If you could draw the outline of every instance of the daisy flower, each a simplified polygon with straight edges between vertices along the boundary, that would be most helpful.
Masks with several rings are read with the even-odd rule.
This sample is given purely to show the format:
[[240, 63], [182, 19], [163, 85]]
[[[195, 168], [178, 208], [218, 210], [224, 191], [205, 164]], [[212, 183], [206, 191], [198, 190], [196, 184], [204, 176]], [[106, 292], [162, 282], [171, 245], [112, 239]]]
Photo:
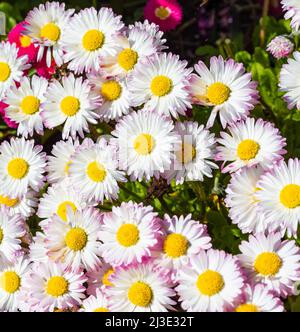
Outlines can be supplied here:
[[109, 302], [109, 310], [113, 312], [164, 312], [169, 310], [173, 310], [172, 305], [177, 304], [171, 298], [176, 294], [172, 287], [172, 285], [167, 278], [162, 276], [156, 271], [151, 263], [146, 264], [142, 264], [126, 269], [122, 268], [118, 268], [113, 275], [112, 280], [114, 287], [110, 287], [106, 292]]
[[102, 59], [108, 56], [114, 56], [118, 45], [117, 41], [112, 37], [116, 34], [120, 32], [124, 26], [120, 16], [116, 16], [110, 8], [103, 7], [97, 12], [95, 8], [89, 8], [82, 10], [71, 19], [62, 37], [65, 52], [65, 61], [69, 63], [68, 68], [76, 73], [89, 72], [92, 70], [99, 71], [101, 62]]
[[298, 30], [299, 29], [300, 21], [300, 5], [298, 1], [296, 0], [281, 0], [281, 2], [282, 8], [285, 13], [284, 17], [286, 20], [291, 19], [291, 26], [294, 30]]
[[125, 80], [120, 80], [116, 78], [109, 77], [109, 78], [103, 76], [99, 74], [88, 74], [88, 79], [92, 86], [92, 90], [95, 94], [101, 96], [102, 102], [99, 106], [96, 111], [99, 116], [100, 120], [108, 122], [119, 118], [124, 115], [128, 114], [132, 103], [130, 94]]
[[258, 184], [259, 191], [257, 191], [256, 196], [259, 201], [259, 207], [266, 217], [271, 226], [271, 230], [280, 230], [283, 235], [286, 230], [288, 235], [296, 237], [297, 233], [298, 224], [300, 221], [300, 161], [296, 158], [294, 159], [289, 159], [288, 163], [282, 161], [275, 165], [273, 169], [262, 176]]
[[0, 99], [3, 99], [6, 93], [11, 87], [15, 85], [15, 82], [20, 82], [24, 71], [30, 68], [30, 64], [27, 64], [28, 58], [27, 56], [22, 56], [18, 57], [18, 50], [15, 44], [11, 44], [8, 42], [1, 41], [0, 46]]
[[47, 249], [45, 245], [46, 243], [46, 236], [45, 234], [41, 232], [37, 232], [35, 236], [32, 239], [32, 241], [29, 246], [29, 256], [31, 261], [37, 263], [44, 262], [42, 263], [46, 263], [50, 260], [49, 259], [47, 255]]
[[113, 285], [110, 280], [114, 272], [114, 268], [109, 264], [103, 261], [101, 265], [98, 265], [96, 269], [89, 271], [88, 271], [86, 275], [88, 279], [87, 282], [88, 285], [87, 290], [87, 294], [90, 295], [94, 295], [96, 294], [98, 289], [102, 289], [104, 292], [107, 287], [109, 287], [113, 286]]
[[24, 279], [24, 290], [22, 297], [28, 301], [31, 309], [30, 311], [47, 312], [52, 312], [56, 309], [67, 309], [80, 304], [85, 297], [84, 293], [85, 289], [84, 284], [86, 278], [82, 270], [75, 271], [68, 269], [63, 265], [49, 261], [45, 263], [35, 263], [26, 275]]
[[175, 289], [179, 295], [179, 300], [182, 301], [181, 307], [186, 311], [203, 312], [217, 312], [224, 311], [226, 305], [232, 302], [240, 296], [244, 285], [244, 278], [236, 258], [222, 251], [211, 249], [207, 251], [202, 251], [196, 255], [192, 255], [190, 259], [190, 264], [181, 268], [178, 278], [178, 285]]
[[189, 82], [188, 78], [193, 69], [187, 67], [187, 61], [180, 61], [178, 56], [171, 53], [160, 53], [146, 59], [142, 62], [137, 64], [128, 79], [128, 87], [132, 94], [133, 106], [140, 106], [144, 104], [144, 108], [147, 110], [154, 111], [160, 114], [171, 115], [176, 119], [180, 115], [185, 115], [185, 111], [189, 108], [191, 108], [191, 102], [188, 90]]
[[216, 160], [220, 160], [225, 162], [232, 162], [222, 169], [222, 173], [230, 172], [234, 172], [243, 167], [250, 167], [258, 165], [265, 169], [269, 168], [274, 163], [283, 158], [282, 155], [286, 153], [286, 150], [282, 149], [286, 146], [286, 139], [281, 136], [279, 131], [272, 123], [263, 121], [262, 119], [247, 118], [246, 120], [231, 125], [228, 129], [230, 133], [222, 132], [220, 134], [221, 138], [217, 141], [222, 145], [217, 147]]
[[284, 36], [278, 36], [271, 40], [271, 41], [267, 46], [267, 51], [271, 53], [277, 60], [280, 59], [289, 57], [289, 55], [293, 52], [294, 48], [294, 44], [292, 43], [290, 39], [289, 39]]
[[100, 248], [102, 256], [106, 262], [112, 265], [128, 265], [137, 263], [141, 263], [143, 259], [151, 257], [151, 251], [159, 242], [161, 231], [159, 221], [151, 206], [144, 207], [142, 203], [139, 204], [131, 202], [127, 203], [123, 202], [120, 207], [112, 207], [112, 212], [104, 214], [103, 221], [99, 234], [99, 238], [103, 243]]
[[100, 230], [101, 216], [98, 210], [91, 207], [88, 207], [84, 209], [73, 211], [71, 208], [67, 209], [66, 221], [54, 214], [44, 231], [46, 235], [46, 241], [45, 245], [47, 249], [47, 254], [51, 260], [58, 262], [65, 263], [67, 267], [74, 269], [79, 269], [83, 267], [88, 270], [94, 269], [98, 265], [100, 264], [100, 243], [98, 240], [98, 233]]
[[119, 165], [121, 169], [125, 170], [132, 180], [138, 179], [140, 182], [144, 177], [148, 180], [154, 176], [158, 178], [162, 172], [170, 169], [174, 145], [179, 142], [179, 138], [173, 131], [174, 127], [172, 121], [155, 113], [139, 111], [141, 112], [133, 112], [119, 120], [112, 135], [116, 137], [111, 140], [114, 145], [118, 147], [118, 153]]
[[8, 196], [15, 198], [27, 193], [28, 189], [31, 188], [36, 191], [39, 191], [42, 187], [44, 183], [44, 178], [43, 174], [45, 170], [46, 162], [46, 154], [42, 152], [43, 147], [39, 145], [34, 146], [34, 140], [26, 140], [23, 138], [16, 138], [12, 137], [9, 142], [4, 140], [0, 147], [0, 177], [1, 191], [5, 193]]
[[77, 134], [84, 138], [84, 132], [89, 132], [88, 123], [96, 124], [97, 122], [98, 116], [95, 111], [101, 102], [100, 97], [92, 93], [91, 88], [88, 81], [84, 81], [82, 77], [75, 78], [73, 74], [71, 74], [62, 78], [62, 82], [55, 80], [50, 83], [45, 97], [47, 100], [42, 115], [46, 127], [52, 129], [64, 123], [64, 127], [62, 133], [62, 138], [67, 139], [71, 135], [74, 139]]
[[209, 159], [214, 159], [215, 141], [214, 133], [212, 134], [201, 125], [196, 122], [186, 121], [184, 122], [176, 122], [174, 131], [181, 137], [181, 142], [175, 145], [175, 156], [170, 171], [168, 171], [163, 175], [168, 179], [169, 183], [174, 177], [177, 184], [181, 184], [185, 181], [203, 181], [205, 176], [212, 177], [212, 170], [219, 167]]
[[1, 208], [0, 213], [0, 259], [3, 258], [3, 259], [11, 262], [15, 260], [19, 253], [22, 252], [21, 241], [21, 237], [23, 237], [26, 232], [24, 226], [24, 221], [22, 217], [18, 214], [11, 216], [8, 215], [6, 209]]
[[109, 145], [106, 140], [102, 138], [97, 144], [80, 148], [71, 159], [71, 163], [69, 167], [69, 174], [70, 180], [76, 190], [80, 192], [84, 197], [88, 197], [89, 201], [103, 202], [104, 199], [116, 199], [118, 195], [119, 189], [118, 182], [125, 182], [124, 173], [118, 170], [118, 160], [117, 160], [115, 148]]
[[35, 132], [42, 136], [44, 132], [41, 114], [44, 104], [46, 100], [44, 96], [48, 86], [48, 81], [44, 78], [34, 75], [31, 79], [24, 77], [21, 79], [19, 87], [12, 87], [8, 92], [4, 102], [9, 105], [6, 109], [6, 116], [11, 120], [18, 124], [17, 134], [26, 138], [33, 135]]
[[295, 241], [286, 240], [282, 242], [280, 233], [271, 233], [267, 236], [262, 233], [260, 233], [255, 236], [250, 235], [248, 241], [243, 241], [239, 247], [241, 254], [238, 256], [242, 265], [245, 269], [248, 275], [250, 281], [256, 283], [261, 282], [270, 290], [277, 294], [278, 296], [285, 297], [294, 293], [294, 282], [299, 281], [300, 273], [300, 252], [299, 247], [296, 246]]
[[205, 106], [214, 106], [207, 124], [208, 128], [213, 126], [217, 113], [219, 112], [221, 124], [225, 128], [229, 124], [246, 118], [257, 102], [258, 98], [257, 83], [251, 80], [251, 73], [246, 73], [243, 64], [237, 63], [231, 59], [225, 60], [220, 56], [210, 58], [210, 68], [207, 67], [204, 62], [200, 61], [195, 66], [196, 74], [192, 74], [190, 80], [191, 85], [190, 90], [193, 99], [193, 103]]
[[297, 79], [298, 73], [300, 74], [299, 66], [300, 60], [300, 52], [297, 51], [293, 53], [293, 58], [288, 59], [286, 64], [283, 65], [280, 72], [279, 85], [281, 91], [285, 92], [284, 98], [287, 103], [289, 109], [296, 107], [299, 111], [300, 107], [300, 85]]
[[260, 209], [258, 205], [259, 201], [256, 196], [256, 194], [260, 189], [257, 184], [261, 176], [264, 172], [261, 167], [254, 167], [252, 168], [244, 168], [240, 171], [233, 173], [229, 183], [226, 189], [226, 197], [225, 201], [226, 205], [229, 209], [229, 216], [234, 224], [237, 224], [243, 233], [255, 233], [267, 231], [269, 225], [264, 214]]
[[108, 301], [105, 294], [99, 289], [97, 289], [96, 292], [95, 296], [93, 295], [91, 295], [82, 302], [83, 309], [80, 311], [89, 312], [106, 312], [110, 311], [108, 310], [109, 304], [108, 306]]
[[24, 277], [29, 270], [30, 261], [23, 256], [23, 257], [18, 258], [14, 264], [10, 264], [3, 266], [1, 266], [0, 271], [0, 311], [8, 311], [12, 312], [18, 311], [19, 307], [19, 295], [22, 288], [23, 284]]
[[29, 12], [25, 20], [27, 22], [26, 29], [26, 34], [36, 42], [38, 43], [39, 47], [37, 58], [40, 62], [45, 52], [46, 54], [46, 63], [49, 68], [53, 57], [57, 65], [62, 66], [63, 62], [62, 35], [64, 30], [65, 30], [70, 18], [75, 10], [71, 9], [65, 10], [65, 4], [57, 2], [46, 2], [46, 4], [41, 4]]
[[163, 225], [165, 232], [163, 240], [162, 251], [155, 260], [155, 264], [160, 268], [166, 272], [172, 272], [172, 277], [176, 277], [177, 273], [180, 272], [181, 268], [189, 264], [189, 259], [191, 255], [199, 253], [202, 250], [206, 250], [211, 248], [211, 239], [207, 232], [207, 228], [206, 225], [201, 224], [197, 221], [193, 221], [190, 213], [187, 217], [182, 216], [178, 217], [176, 216], [170, 217], [165, 214]]
[[284, 307], [282, 301], [277, 297], [270, 291], [268, 289], [265, 285], [261, 284], [257, 284], [252, 286], [248, 284], [244, 288], [242, 299], [233, 306], [230, 311], [241, 312], [284, 312]]
[[181, 24], [183, 16], [183, 12], [181, 7], [177, 0], [148, 0], [146, 5], [144, 8], [144, 17], [149, 20], [149, 21], [159, 25], [161, 31], [166, 31], [172, 30]]

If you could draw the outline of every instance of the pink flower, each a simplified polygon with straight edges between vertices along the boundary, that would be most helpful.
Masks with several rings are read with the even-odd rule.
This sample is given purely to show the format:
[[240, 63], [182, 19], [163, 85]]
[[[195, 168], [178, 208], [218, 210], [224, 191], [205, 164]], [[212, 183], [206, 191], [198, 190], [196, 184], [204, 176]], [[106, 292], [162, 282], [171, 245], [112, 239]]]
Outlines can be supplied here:
[[38, 62], [34, 64], [34, 68], [35, 68], [38, 75], [47, 79], [50, 79], [55, 72], [56, 68], [56, 64], [54, 60], [55, 59], [52, 59], [50, 68], [47, 66], [46, 59], [46, 54], [45, 52], [41, 60], [41, 61]]
[[286, 58], [287, 57], [291, 54], [294, 49], [294, 44], [287, 38], [283, 36], [278, 36], [271, 40], [267, 47], [267, 51], [273, 55], [276, 59]]
[[176, 28], [182, 21], [182, 15], [183, 17], [182, 9], [179, 3], [175, 0], [148, 0], [148, 1], [144, 9], [144, 17], [150, 21], [160, 26], [161, 31], [168, 31]]
[[0, 102], [0, 113], [4, 121], [10, 128], [14, 128], [14, 129], [18, 127], [18, 126], [15, 122], [10, 120], [6, 115], [6, 111], [5, 110], [8, 105], [1, 101]]

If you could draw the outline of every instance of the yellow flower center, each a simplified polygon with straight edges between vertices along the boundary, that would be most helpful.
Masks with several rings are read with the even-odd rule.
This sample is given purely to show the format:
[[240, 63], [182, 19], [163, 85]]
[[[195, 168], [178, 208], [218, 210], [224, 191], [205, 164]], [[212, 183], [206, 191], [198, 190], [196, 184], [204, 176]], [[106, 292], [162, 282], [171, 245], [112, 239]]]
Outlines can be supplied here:
[[256, 142], [250, 139], [245, 139], [239, 143], [237, 150], [237, 154], [240, 159], [246, 161], [248, 161], [256, 157], [257, 154], [260, 148], [259, 144]]
[[82, 44], [85, 50], [92, 52], [97, 50], [103, 46], [105, 39], [105, 38], [104, 34], [100, 31], [96, 29], [93, 29], [86, 32], [82, 39]]
[[239, 305], [235, 310], [235, 312], [257, 312], [259, 311], [256, 305], [252, 304], [241, 304], [243, 305]]
[[280, 195], [280, 202], [286, 207], [290, 209], [293, 209], [299, 206], [300, 206], [300, 186], [295, 184], [291, 184], [287, 185], [281, 190]]
[[103, 307], [98, 307], [100, 308], [97, 308], [93, 311], [96, 312], [109, 312], [109, 310], [108, 309]]
[[177, 258], [186, 254], [189, 244], [189, 243], [186, 237], [182, 235], [177, 233], [172, 233], [174, 234], [170, 234], [165, 238], [164, 243], [164, 251], [167, 255], [168, 256], [172, 258]]
[[0, 195], [0, 204], [1, 204], [5, 205], [9, 207], [14, 207], [17, 203], [18, 205], [19, 199], [17, 198], [11, 198], [8, 196], [4, 196]]
[[19, 276], [16, 272], [12, 271], [7, 271], [2, 274], [0, 282], [1, 288], [5, 291], [12, 294], [13, 293], [14, 293], [19, 289], [21, 284], [21, 280]]
[[198, 279], [196, 283], [197, 287], [201, 294], [208, 296], [212, 296], [218, 293], [223, 289], [224, 285], [224, 280], [221, 274], [215, 271], [211, 270], [208, 270], [199, 275]]
[[21, 158], [16, 158], [12, 160], [11, 160], [8, 165], [7, 168], [8, 174], [15, 179], [20, 179], [24, 178], [27, 175], [29, 168], [28, 162]]
[[47, 294], [53, 297], [58, 297], [63, 295], [67, 293], [68, 291], [68, 282], [64, 277], [60, 276], [54, 276], [50, 278], [49, 279], [46, 286], [46, 290]]
[[208, 101], [214, 105], [218, 105], [222, 104], [226, 101], [227, 101], [230, 95], [231, 91], [229, 87], [222, 83], [218, 82], [212, 84], [207, 88], [207, 92], [206, 94]]
[[141, 281], [138, 281], [131, 285], [131, 286], [128, 291], [128, 298], [131, 303], [136, 306], [144, 307], [148, 307], [149, 306], [151, 302], [153, 297], [153, 293], [151, 287], [147, 284]]
[[21, 36], [20, 37], [20, 43], [23, 48], [29, 47], [31, 44], [31, 38], [29, 36], [23, 35]]
[[29, 115], [35, 114], [39, 109], [40, 105], [40, 100], [34, 96], [27, 96], [23, 98], [23, 99], [20, 106], [22, 111], [26, 114]]
[[103, 182], [106, 177], [107, 173], [103, 165], [99, 163], [96, 161], [94, 161], [89, 164], [87, 168], [87, 174], [90, 179], [95, 182]]
[[74, 251], [78, 251], [83, 249], [86, 246], [88, 238], [86, 232], [81, 228], [71, 228], [66, 235], [65, 240], [66, 245], [72, 250]]
[[172, 89], [173, 85], [173, 83], [171, 79], [166, 76], [162, 75], [158, 75], [160, 76], [157, 76], [152, 80], [150, 88], [152, 92], [153, 95], [156, 96], [161, 97], [166, 95], [170, 93]]
[[66, 174], [67, 175], [69, 175], [69, 168], [72, 162], [70, 161], [66, 163], [64, 171]]
[[0, 244], [1, 244], [4, 236], [2, 228], [0, 228]]
[[134, 148], [137, 153], [141, 155], [145, 155], [150, 154], [153, 150], [155, 146], [155, 142], [153, 138], [150, 134], [143, 133], [136, 137], [134, 141]]
[[112, 80], [105, 82], [102, 85], [101, 90], [101, 94], [105, 100], [109, 101], [113, 101], [118, 99], [120, 96], [122, 92], [122, 88], [120, 84], [116, 81]]
[[132, 70], [137, 62], [138, 58], [138, 53], [135, 51], [129, 48], [127, 48], [125, 49], [119, 53], [118, 58], [118, 63], [120, 67], [127, 71]]
[[175, 151], [175, 153], [177, 160], [183, 164], [187, 164], [193, 160], [195, 160], [194, 159], [196, 155], [196, 151], [195, 147], [191, 144], [187, 143], [185, 143], [181, 145], [181, 149], [177, 151]]
[[67, 209], [70, 208], [71, 208], [74, 213], [75, 213], [77, 209], [74, 203], [70, 201], [66, 201], [64, 202], [63, 202], [59, 205], [57, 210], [57, 214], [62, 220], [67, 221]]
[[0, 62], [0, 82], [4, 82], [5, 81], [10, 77], [11, 71], [10, 67], [7, 63], [3, 62]]
[[125, 247], [129, 247], [135, 245], [139, 240], [139, 231], [136, 225], [132, 224], [123, 224], [118, 230], [116, 235], [118, 243]]
[[78, 98], [72, 96], [68, 96], [64, 98], [63, 98], [60, 104], [61, 111], [67, 116], [73, 116], [79, 111], [80, 107], [80, 102]]
[[60, 37], [61, 32], [60, 29], [55, 23], [51, 22], [43, 26], [40, 31], [40, 36], [41, 38], [45, 38], [53, 42], [56, 42]]
[[162, 6], [155, 8], [155, 16], [160, 19], [163, 20], [165, 20], [170, 16], [171, 12], [169, 9], [169, 8]]
[[108, 286], [114, 286], [112, 282], [109, 279], [110, 276], [114, 273], [114, 269], [110, 268], [112, 269], [108, 269], [105, 273], [102, 278], [102, 281], [103, 285]]
[[282, 261], [280, 257], [276, 253], [272, 252], [263, 252], [256, 257], [254, 264], [254, 268], [256, 272], [262, 275], [267, 276], [272, 276], [278, 273], [282, 265]]

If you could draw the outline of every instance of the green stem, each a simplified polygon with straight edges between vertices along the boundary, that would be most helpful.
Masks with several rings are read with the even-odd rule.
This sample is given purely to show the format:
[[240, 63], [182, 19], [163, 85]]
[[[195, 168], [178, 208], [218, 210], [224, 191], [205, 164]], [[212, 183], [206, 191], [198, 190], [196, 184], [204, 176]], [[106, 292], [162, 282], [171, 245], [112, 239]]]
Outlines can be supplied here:
[[133, 192], [129, 189], [122, 183], [119, 183], [119, 187], [124, 191], [130, 195], [134, 196], [134, 197], [140, 201], [141, 199], [141, 197], [134, 192]]

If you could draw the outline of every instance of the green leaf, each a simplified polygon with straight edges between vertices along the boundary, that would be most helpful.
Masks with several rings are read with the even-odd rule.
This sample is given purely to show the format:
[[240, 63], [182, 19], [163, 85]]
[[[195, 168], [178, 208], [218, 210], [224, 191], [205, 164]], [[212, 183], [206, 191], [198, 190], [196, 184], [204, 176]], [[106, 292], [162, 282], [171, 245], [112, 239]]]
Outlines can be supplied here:
[[270, 65], [269, 56], [267, 52], [261, 48], [260, 47], [256, 47], [254, 53], [253, 58], [254, 62], [260, 63], [264, 68], [269, 67]]
[[195, 52], [196, 55], [199, 56], [213, 56], [218, 54], [218, 50], [214, 47], [210, 45], [206, 45], [204, 46], [198, 47]]
[[247, 68], [250, 63], [251, 63], [252, 59], [251, 54], [249, 52], [245, 51], [240, 51], [235, 54], [235, 60], [238, 62], [243, 63]]

